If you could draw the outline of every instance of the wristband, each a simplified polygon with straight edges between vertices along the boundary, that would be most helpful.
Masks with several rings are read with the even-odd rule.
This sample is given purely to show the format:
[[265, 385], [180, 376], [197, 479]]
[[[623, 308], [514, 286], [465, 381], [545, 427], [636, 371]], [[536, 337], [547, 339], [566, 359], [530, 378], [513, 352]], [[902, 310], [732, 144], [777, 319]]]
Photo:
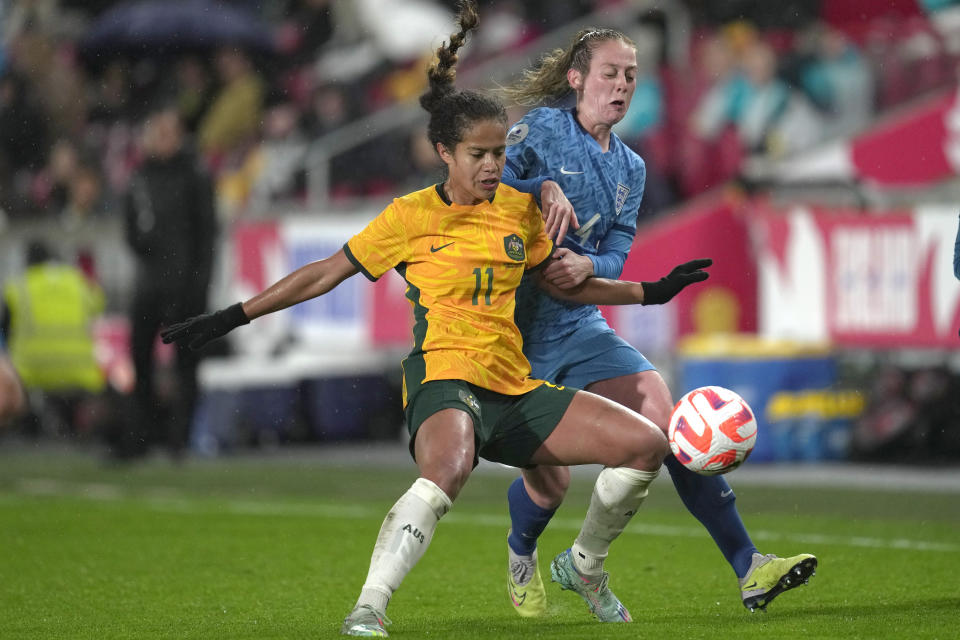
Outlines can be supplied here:
[[224, 320], [228, 323], [230, 329], [240, 326], [248, 324], [250, 321], [243, 310], [242, 303], [239, 302], [224, 309], [222, 312]]
[[667, 289], [669, 285], [665, 282], [666, 278], [656, 282], [640, 282], [643, 287], [644, 297], [642, 305], [646, 305], [663, 304], [669, 301], [675, 294], [671, 294]]

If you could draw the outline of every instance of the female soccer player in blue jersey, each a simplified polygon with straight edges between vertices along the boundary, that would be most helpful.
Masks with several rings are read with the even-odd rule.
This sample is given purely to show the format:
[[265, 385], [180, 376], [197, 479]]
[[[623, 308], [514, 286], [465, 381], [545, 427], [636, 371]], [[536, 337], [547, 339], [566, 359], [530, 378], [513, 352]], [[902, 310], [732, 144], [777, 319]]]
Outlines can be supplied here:
[[[527, 107], [575, 92], [575, 108], [536, 107], [509, 131], [504, 183], [539, 196], [548, 231], [558, 234], [558, 248], [543, 277], [561, 288], [575, 286], [591, 276], [619, 278], [633, 240], [645, 181], [645, 162], [610, 130], [626, 115], [636, 83], [637, 65], [635, 44], [617, 30], [588, 28], [579, 32], [566, 49], [556, 49], [506, 91], [508, 97]], [[549, 297], [530, 282], [523, 283], [518, 296], [517, 321], [524, 337], [524, 349], [536, 377], [592, 391], [641, 413], [666, 432], [673, 401], [664, 380], [647, 359], [610, 329], [596, 306], [572, 304]], [[780, 593], [807, 580], [816, 568], [817, 559], [808, 553], [786, 558], [758, 554], [735, 507], [733, 492], [724, 478], [696, 475], [671, 456], [665, 462], [680, 497], [692, 514], [706, 527], [739, 579], [743, 604], [749, 609], [762, 608]], [[545, 594], [537, 568], [536, 541], [564, 497], [570, 474], [566, 468], [540, 466], [524, 470], [508, 491], [512, 528], [508, 537], [510, 598], [521, 616], [536, 616], [545, 613]], [[551, 575], [565, 589], [572, 570], [601, 589], [603, 598], [611, 601], [602, 610], [617, 610], [602, 567], [605, 555], [591, 549], [590, 538], [583, 529], [575, 544], [552, 560]], [[645, 303], [665, 303], [671, 296], [658, 297], [648, 290]], [[591, 505], [600, 500], [595, 490]], [[569, 224], [570, 233], [560, 242]]]

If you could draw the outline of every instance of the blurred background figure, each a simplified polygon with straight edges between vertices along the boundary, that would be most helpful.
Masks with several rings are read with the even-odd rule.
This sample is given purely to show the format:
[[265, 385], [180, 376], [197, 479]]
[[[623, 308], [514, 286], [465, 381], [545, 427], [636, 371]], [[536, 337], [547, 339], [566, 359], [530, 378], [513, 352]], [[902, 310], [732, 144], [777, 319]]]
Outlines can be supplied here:
[[198, 133], [198, 144], [203, 153], [211, 157], [215, 164], [229, 154], [240, 150], [258, 138], [264, 99], [264, 83], [245, 52], [235, 47], [223, 47], [217, 52], [215, 61], [220, 83], [219, 89], [215, 94], [209, 107], [199, 124]]
[[79, 433], [79, 413], [86, 400], [103, 391], [106, 382], [95, 358], [93, 331], [94, 322], [104, 309], [104, 296], [98, 285], [91, 281], [76, 267], [56, 261], [47, 246], [41, 241], [34, 241], [28, 246], [25, 271], [5, 284], [3, 298], [3, 333], [9, 345], [10, 359], [31, 398], [31, 418], [26, 428], [35, 435], [42, 433], [66, 435]]
[[47, 145], [48, 129], [41, 112], [29, 95], [27, 80], [15, 72], [5, 72], [0, 68], [0, 133], [0, 187], [0, 208], [23, 209], [27, 202], [27, 190], [24, 183], [30, 181], [26, 176], [42, 166]]
[[822, 114], [824, 119], [824, 138], [854, 133], [867, 126], [873, 113], [875, 96], [872, 71], [854, 43], [839, 30], [818, 22], [800, 37], [798, 78], [796, 82]]
[[175, 319], [204, 312], [213, 263], [216, 229], [216, 221], [212, 183], [186, 142], [182, 125], [175, 109], [164, 107], [150, 113], [144, 125], [142, 143], [145, 159], [133, 176], [125, 204], [126, 238], [137, 262], [130, 316], [132, 356], [136, 379], [133, 396], [133, 412], [124, 432], [114, 444], [114, 454], [121, 459], [144, 455], [155, 440], [167, 446], [175, 457], [183, 454], [197, 398], [197, 377], [198, 355], [186, 348], [177, 348], [174, 360], [175, 371], [168, 397], [162, 399], [157, 384], [156, 336], [161, 326]]
[[55, 214], [60, 212], [66, 207], [69, 196], [71, 182], [78, 168], [81, 164], [80, 152], [76, 144], [68, 138], [60, 138], [52, 146], [47, 157], [46, 165], [38, 176], [34, 189], [38, 202], [48, 211]]
[[187, 132], [194, 134], [197, 129], [213, 98], [213, 82], [208, 69], [202, 58], [195, 55], [183, 55], [176, 64], [176, 79], [175, 98], [181, 119]]
[[728, 28], [727, 32], [722, 32], [709, 37], [700, 50], [699, 68], [709, 83], [708, 88], [698, 101], [691, 117], [691, 129], [699, 137], [710, 140], [717, 138], [726, 126], [736, 123], [743, 112], [749, 90], [749, 84], [739, 63], [738, 49], [733, 43], [743, 41], [747, 36], [736, 38], [730, 35], [733, 31]]
[[21, 413], [26, 403], [24, 391], [19, 379], [6, 353], [4, 345], [4, 337], [0, 334], [0, 429], [2, 429]]
[[82, 164], [73, 172], [68, 187], [67, 200], [63, 209], [60, 213], [60, 222], [64, 229], [69, 232], [75, 231], [87, 226], [92, 222], [94, 217], [101, 213], [100, 206], [102, 189], [100, 176], [94, 168]]
[[776, 54], [768, 43], [757, 42], [750, 45], [742, 54], [742, 67], [748, 86], [745, 104], [735, 124], [742, 143], [749, 151], [765, 153], [775, 157], [787, 155], [809, 147], [820, 140], [823, 132], [823, 124], [809, 102], [801, 93], [784, 82], [778, 75]]
[[960, 281], [960, 225], [958, 225], [957, 237], [956, 237], [953, 261], [955, 277]]
[[942, 38], [946, 50], [953, 55], [960, 53], [960, 3], [956, 0], [918, 0], [919, 7], [925, 11], [929, 17], [932, 24]]

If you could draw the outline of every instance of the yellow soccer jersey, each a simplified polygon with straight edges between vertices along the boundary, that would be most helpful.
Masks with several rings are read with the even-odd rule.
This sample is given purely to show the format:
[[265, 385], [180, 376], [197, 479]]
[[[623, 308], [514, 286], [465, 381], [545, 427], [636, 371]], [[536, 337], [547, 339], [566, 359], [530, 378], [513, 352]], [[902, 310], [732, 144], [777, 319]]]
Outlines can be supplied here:
[[460, 379], [501, 394], [520, 395], [543, 383], [530, 377], [530, 366], [522, 352], [522, 337], [514, 322], [515, 294], [525, 269], [538, 266], [552, 254], [554, 244], [545, 234], [539, 209], [533, 197], [501, 183], [493, 199], [472, 206], [447, 203], [439, 186], [433, 186], [396, 199], [343, 247], [348, 258], [368, 279], [376, 280], [394, 266], [407, 282], [406, 294], [414, 311], [414, 348], [403, 362], [405, 405], [410, 387], [434, 380]]

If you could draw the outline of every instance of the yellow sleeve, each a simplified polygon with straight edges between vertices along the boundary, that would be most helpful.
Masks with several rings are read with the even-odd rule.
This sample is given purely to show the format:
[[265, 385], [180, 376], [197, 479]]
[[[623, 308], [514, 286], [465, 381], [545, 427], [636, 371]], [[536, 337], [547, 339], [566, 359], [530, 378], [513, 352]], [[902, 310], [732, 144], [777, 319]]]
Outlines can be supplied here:
[[552, 255], [554, 248], [554, 243], [546, 234], [540, 210], [535, 201], [531, 197], [531, 207], [530, 218], [532, 222], [527, 241], [527, 269], [532, 270], [540, 268], [547, 259]]
[[403, 214], [402, 208], [394, 201], [361, 231], [350, 239], [344, 246], [344, 252], [352, 264], [371, 281], [375, 281], [390, 269], [409, 259], [410, 255], [409, 243], [410, 221]]

